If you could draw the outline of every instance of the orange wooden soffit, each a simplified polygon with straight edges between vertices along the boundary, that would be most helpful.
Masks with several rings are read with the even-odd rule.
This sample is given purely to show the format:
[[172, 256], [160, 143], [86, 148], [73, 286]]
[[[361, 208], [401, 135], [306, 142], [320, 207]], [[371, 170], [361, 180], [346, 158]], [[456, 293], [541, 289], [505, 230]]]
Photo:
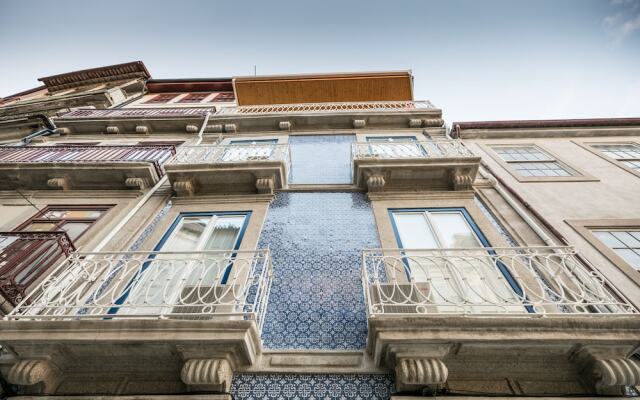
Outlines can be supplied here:
[[394, 72], [297, 75], [234, 77], [235, 89], [238, 105], [294, 104], [305, 103], [340, 102], [385, 101], [404, 101], [413, 100], [412, 85], [412, 77], [409, 71]]

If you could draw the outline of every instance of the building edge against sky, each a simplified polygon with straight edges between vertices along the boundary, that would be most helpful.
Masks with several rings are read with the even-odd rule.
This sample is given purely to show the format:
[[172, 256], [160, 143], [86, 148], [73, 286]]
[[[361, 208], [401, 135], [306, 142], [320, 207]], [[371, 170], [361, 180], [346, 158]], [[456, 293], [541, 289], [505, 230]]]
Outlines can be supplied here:
[[141, 61], [39, 78], [43, 86], [0, 99], [0, 228], [1, 368], [4, 396], [80, 398], [209, 399], [356, 399], [434, 396], [634, 396], [640, 383], [640, 316], [640, 184], [640, 118], [568, 120], [452, 122], [447, 130], [441, 111], [428, 100], [414, 99], [412, 72], [399, 71], [193, 79], [154, 79]]

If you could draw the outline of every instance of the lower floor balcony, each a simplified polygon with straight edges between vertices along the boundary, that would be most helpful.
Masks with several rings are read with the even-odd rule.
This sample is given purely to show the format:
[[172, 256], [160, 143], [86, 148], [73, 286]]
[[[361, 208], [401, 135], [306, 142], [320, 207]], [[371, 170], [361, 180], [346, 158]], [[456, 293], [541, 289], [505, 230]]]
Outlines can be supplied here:
[[590, 387], [594, 393], [623, 395], [626, 385], [637, 385], [640, 381], [640, 363], [633, 355], [640, 341], [638, 310], [597, 271], [584, 263], [571, 247], [515, 247], [506, 248], [404, 249], [364, 250], [362, 271], [369, 325], [368, 351], [376, 364], [395, 370], [397, 390], [404, 391], [438, 387], [448, 382], [463, 382], [481, 378], [498, 386], [510, 378], [533, 385], [559, 381]]
[[64, 231], [43, 232], [35, 231], [17, 231], [15, 232], [0, 232], [0, 294], [10, 303], [15, 306], [23, 300], [29, 288], [40, 279], [48, 274], [55, 265], [75, 250], [74, 244]]
[[234, 369], [253, 364], [261, 349], [260, 336], [271, 283], [271, 260], [268, 250], [234, 251], [74, 253], [54, 271], [6, 317], [0, 335], [0, 341], [18, 357], [3, 371], [12, 383], [25, 386], [34, 393], [74, 392], [82, 389], [76, 385], [88, 375], [129, 376], [133, 382], [140, 376], [160, 382], [154, 389], [160, 392], [183, 392], [190, 386], [204, 390], [228, 391]]

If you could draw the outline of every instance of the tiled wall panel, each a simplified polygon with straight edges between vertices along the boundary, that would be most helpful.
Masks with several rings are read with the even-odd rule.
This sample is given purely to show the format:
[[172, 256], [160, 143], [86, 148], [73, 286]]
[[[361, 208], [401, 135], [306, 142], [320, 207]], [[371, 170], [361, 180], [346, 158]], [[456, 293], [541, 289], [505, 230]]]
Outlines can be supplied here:
[[291, 184], [346, 184], [351, 183], [351, 143], [355, 141], [355, 135], [319, 135], [317, 136], [291, 136], [289, 140], [292, 161]]
[[315, 374], [267, 374], [261, 375], [239, 374], [234, 377], [232, 392], [236, 400], [281, 400], [286, 399], [299, 400], [303, 399], [318, 400], [385, 400], [389, 399], [393, 392], [393, 378], [389, 375], [357, 375], [353, 374], [341, 375]]
[[365, 347], [367, 330], [365, 308], [360, 273], [362, 248], [380, 247], [373, 214], [365, 195], [361, 193], [278, 193], [269, 210], [261, 236], [259, 248], [269, 247], [272, 252], [274, 275], [267, 313], [262, 336], [265, 347], [275, 349], [360, 349]]

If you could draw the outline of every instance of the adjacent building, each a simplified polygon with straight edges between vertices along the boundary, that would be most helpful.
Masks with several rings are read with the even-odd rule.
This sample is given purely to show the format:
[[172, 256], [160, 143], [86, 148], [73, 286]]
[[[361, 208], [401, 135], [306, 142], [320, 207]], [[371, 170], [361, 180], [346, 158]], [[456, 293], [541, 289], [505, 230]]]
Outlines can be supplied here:
[[153, 79], [141, 61], [41, 78], [46, 86], [2, 99], [0, 106], [0, 291], [4, 320], [0, 322], [1, 367], [5, 395], [27, 398], [246, 399], [378, 399], [432, 396], [631, 396], [640, 382], [640, 361], [634, 356], [640, 344], [640, 205], [640, 119], [472, 122], [445, 124], [441, 110], [428, 101], [414, 99], [412, 74], [404, 71], [192, 79]]

